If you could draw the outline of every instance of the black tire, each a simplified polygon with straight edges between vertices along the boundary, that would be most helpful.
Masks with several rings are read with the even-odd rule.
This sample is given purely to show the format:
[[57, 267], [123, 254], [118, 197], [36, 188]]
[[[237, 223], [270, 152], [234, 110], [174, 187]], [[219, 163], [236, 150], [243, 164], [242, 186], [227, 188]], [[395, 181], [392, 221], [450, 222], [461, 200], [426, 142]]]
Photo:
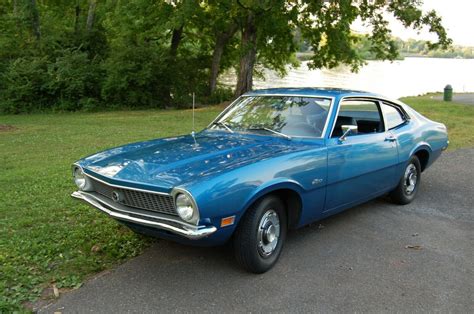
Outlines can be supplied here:
[[[267, 196], [249, 208], [241, 220], [233, 237], [233, 244], [234, 252], [237, 262], [245, 269], [250, 272], [257, 273], [263, 273], [271, 269], [276, 263], [282, 250], [283, 244], [286, 238], [287, 228], [287, 219], [285, 207], [281, 200], [275, 196]], [[279, 227], [279, 233], [275, 244], [272, 240], [270, 243], [268, 238], [273, 239], [271, 230], [276, 233], [276, 216], [278, 217]], [[260, 227], [264, 224], [263, 228]]]
[[[421, 166], [419, 160], [416, 156], [412, 156], [409, 161], [405, 167], [401, 178], [397, 186], [390, 194], [392, 201], [397, 204], [404, 205], [411, 203], [415, 198], [418, 191], [421, 180]], [[413, 177], [409, 177], [413, 174], [416, 174], [416, 180], [413, 181]], [[415, 183], [414, 187], [412, 187], [412, 182], [414, 181]]]

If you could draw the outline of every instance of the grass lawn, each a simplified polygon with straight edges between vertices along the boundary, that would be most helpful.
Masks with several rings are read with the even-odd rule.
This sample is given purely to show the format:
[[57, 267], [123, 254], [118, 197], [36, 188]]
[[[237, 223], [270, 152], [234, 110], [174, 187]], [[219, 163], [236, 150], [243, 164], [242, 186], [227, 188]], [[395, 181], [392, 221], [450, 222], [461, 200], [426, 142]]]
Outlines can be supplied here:
[[[138, 254], [147, 246], [149, 240], [136, 235], [96, 210], [71, 199], [69, 195], [75, 188], [70, 175], [71, 163], [84, 156], [106, 148], [130, 142], [191, 132], [191, 111], [161, 110], [146, 111], [128, 111], [97, 113], [45, 114], [10, 116], [0, 116], [0, 125], [10, 125], [14, 128], [0, 127], [0, 313], [22, 308], [29, 301], [33, 301], [41, 297], [53, 297], [51, 291], [45, 295], [43, 289], [55, 286], [60, 289], [77, 288], [86, 276], [100, 271]], [[403, 99], [425, 115], [447, 125], [450, 133], [451, 149], [474, 145], [474, 106], [467, 106], [430, 100], [429, 96]], [[197, 127], [202, 129], [222, 108], [210, 107], [196, 112]]]
[[423, 96], [402, 98], [401, 100], [409, 105], [422, 114], [431, 119], [443, 123], [447, 126], [450, 142], [449, 150], [457, 149], [463, 147], [474, 147], [474, 105], [465, 105], [453, 102], [448, 103], [443, 101], [432, 99], [433, 94]]
[[[0, 125], [11, 125], [16, 129], [0, 131], [0, 313], [21, 308], [23, 302], [37, 299], [44, 289], [56, 285], [59, 289], [78, 287], [87, 274], [96, 273], [132, 256], [139, 254], [147, 244], [147, 240], [135, 234], [97, 211], [70, 198], [70, 194], [75, 188], [71, 178], [71, 163], [80, 158], [106, 148], [130, 142], [191, 132], [191, 111], [155, 111], [25, 115], [13, 116], [0, 116]], [[197, 111], [196, 116], [196, 126], [202, 128], [222, 110], [215, 107]]]

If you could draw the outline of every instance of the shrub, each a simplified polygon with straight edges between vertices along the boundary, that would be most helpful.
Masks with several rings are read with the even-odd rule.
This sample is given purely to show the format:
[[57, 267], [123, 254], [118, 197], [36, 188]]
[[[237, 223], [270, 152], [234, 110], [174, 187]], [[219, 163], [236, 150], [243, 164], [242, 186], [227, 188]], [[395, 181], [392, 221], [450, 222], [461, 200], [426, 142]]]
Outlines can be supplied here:
[[48, 92], [48, 61], [46, 57], [23, 57], [15, 60], [8, 64], [0, 78], [3, 83], [3, 88], [0, 92], [0, 112], [7, 113], [19, 113], [35, 111], [40, 111], [51, 106], [51, 96]]
[[160, 78], [159, 57], [155, 50], [150, 47], [124, 46], [116, 49], [112, 55], [108, 58], [104, 65], [106, 72], [106, 77], [102, 89], [102, 96], [109, 105], [119, 104], [131, 107], [163, 106], [160, 102], [160, 92], [159, 94]]
[[206, 101], [206, 103], [211, 104], [219, 104], [223, 102], [231, 100], [234, 96], [234, 94], [231, 88], [229, 87], [219, 87], [212, 93]]
[[48, 92], [57, 100], [53, 108], [56, 110], [81, 110], [85, 105], [89, 109], [94, 109], [90, 106], [96, 106], [100, 97], [100, 88], [103, 77], [99, 62], [95, 60], [89, 60], [87, 53], [75, 50], [64, 50], [62, 56], [58, 57], [54, 63], [49, 64], [48, 69], [48, 76], [49, 80], [47, 86]]
[[102, 67], [97, 60], [89, 60], [87, 52], [65, 49], [57, 53], [58, 57], [54, 61], [50, 61], [45, 57], [25, 57], [16, 59], [6, 66], [1, 77], [3, 84], [0, 94], [0, 113], [21, 113], [52, 110], [62, 111], [81, 110], [95, 110], [100, 104], [100, 94], [103, 77]]

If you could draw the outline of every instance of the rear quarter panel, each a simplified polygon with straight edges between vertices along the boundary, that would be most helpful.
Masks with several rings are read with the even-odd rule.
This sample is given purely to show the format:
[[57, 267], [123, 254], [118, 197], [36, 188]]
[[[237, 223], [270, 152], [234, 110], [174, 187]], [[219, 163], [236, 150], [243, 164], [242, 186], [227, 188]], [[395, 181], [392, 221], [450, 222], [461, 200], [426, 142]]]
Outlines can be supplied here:
[[429, 152], [429, 159], [425, 169], [429, 166], [439, 157], [441, 153], [448, 145], [448, 138], [446, 128], [443, 124], [430, 120], [420, 114], [405, 104], [404, 108], [410, 116], [411, 118], [409, 122], [391, 131], [398, 137], [400, 168], [402, 169], [409, 159], [418, 151], [424, 149]]

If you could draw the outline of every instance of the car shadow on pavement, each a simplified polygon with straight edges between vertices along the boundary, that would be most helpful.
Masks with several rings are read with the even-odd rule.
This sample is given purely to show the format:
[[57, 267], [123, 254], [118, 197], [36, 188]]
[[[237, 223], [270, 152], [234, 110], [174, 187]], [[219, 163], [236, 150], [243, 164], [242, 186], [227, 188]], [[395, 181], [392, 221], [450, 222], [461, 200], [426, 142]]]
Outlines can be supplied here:
[[[207, 270], [210, 264], [214, 265], [212, 270], [221, 269], [228, 275], [233, 273], [240, 274], [247, 274], [247, 272], [239, 267], [233, 255], [232, 240], [221, 246], [215, 247], [194, 247], [166, 240], [156, 240], [149, 250], [150, 254], [157, 255], [161, 263], [178, 263], [191, 261], [194, 267], [202, 267], [203, 270]], [[344, 231], [344, 225], [350, 224], [359, 217], [364, 217], [371, 214], [370, 212], [381, 210], [389, 199], [385, 196], [375, 200], [361, 205], [327, 218], [308, 225], [296, 230], [290, 230], [287, 236], [281, 259], [285, 259], [285, 250], [304, 250], [307, 244], [312, 247], [318, 245], [324, 246], [325, 239], [320, 237], [323, 233], [328, 232], [332, 229], [338, 234]]]

